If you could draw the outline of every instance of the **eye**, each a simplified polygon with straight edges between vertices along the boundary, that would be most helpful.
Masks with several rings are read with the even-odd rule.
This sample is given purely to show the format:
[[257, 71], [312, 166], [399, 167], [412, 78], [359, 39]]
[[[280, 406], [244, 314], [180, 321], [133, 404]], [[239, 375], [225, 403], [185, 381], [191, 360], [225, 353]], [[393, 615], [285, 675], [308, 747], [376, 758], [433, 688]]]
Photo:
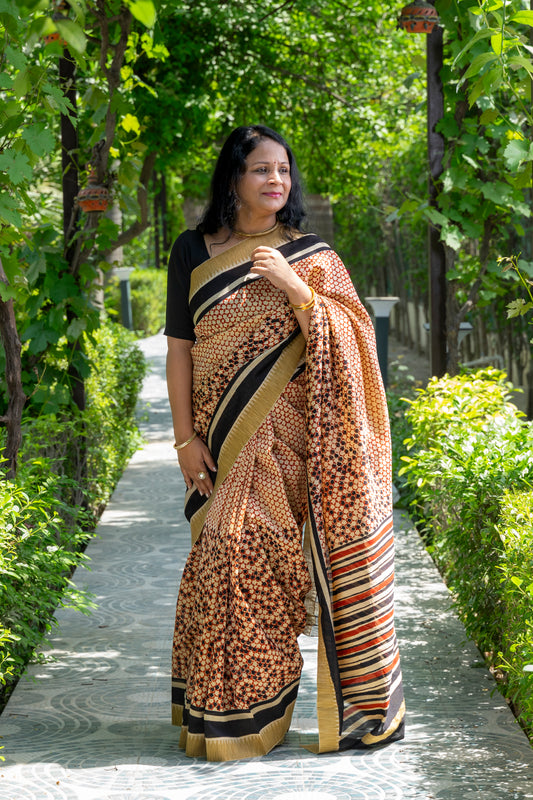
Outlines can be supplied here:
[[264, 167], [260, 167], [256, 169], [255, 172], [260, 173], [264, 173], [266, 172], [266, 168]]
[[285, 174], [289, 174], [290, 169], [286, 167], [282, 167], [280, 170], [280, 173]]

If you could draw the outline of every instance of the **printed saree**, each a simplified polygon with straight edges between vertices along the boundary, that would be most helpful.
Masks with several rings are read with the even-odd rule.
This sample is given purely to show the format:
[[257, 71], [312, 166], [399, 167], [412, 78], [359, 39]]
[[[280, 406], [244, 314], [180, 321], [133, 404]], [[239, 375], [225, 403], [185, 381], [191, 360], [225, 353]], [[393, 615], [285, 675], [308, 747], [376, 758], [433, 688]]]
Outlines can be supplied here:
[[[172, 670], [172, 721], [181, 727], [180, 744], [189, 755], [220, 761], [263, 755], [283, 740], [290, 723], [303, 664], [296, 638], [307, 628], [306, 600], [315, 592], [319, 602], [317, 700], [319, 736], [317, 752], [369, 746], [403, 738], [404, 706], [398, 648], [393, 625], [393, 547], [389, 426], [372, 325], [338, 256], [313, 233], [290, 240], [279, 230], [250, 239], [199, 265], [191, 275], [190, 305], [195, 325], [193, 404], [196, 430], [208, 445], [216, 461], [215, 490], [208, 500], [193, 489], [186, 496], [186, 514], [191, 524], [193, 544], [181, 581], [177, 607]], [[265, 279], [249, 273], [251, 252], [260, 244], [278, 248], [301, 277], [317, 292], [307, 345], [284, 294]], [[312, 554], [312, 577], [302, 548], [302, 531], [305, 521]]]

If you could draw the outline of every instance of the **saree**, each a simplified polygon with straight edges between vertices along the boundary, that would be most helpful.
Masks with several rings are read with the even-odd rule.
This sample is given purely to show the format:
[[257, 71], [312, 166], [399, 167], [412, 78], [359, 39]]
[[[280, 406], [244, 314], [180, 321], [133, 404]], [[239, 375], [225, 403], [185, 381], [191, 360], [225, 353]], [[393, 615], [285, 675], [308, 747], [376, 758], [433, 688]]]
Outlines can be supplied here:
[[[318, 604], [317, 753], [376, 745], [402, 738], [405, 711], [393, 606], [394, 550], [392, 522], [390, 437], [386, 402], [377, 359], [373, 326], [338, 255], [314, 233], [291, 239], [280, 229], [248, 239], [197, 266], [192, 272], [189, 301], [197, 339], [192, 349], [194, 426], [217, 462], [213, 494], [206, 499], [194, 487], [186, 494], [185, 511], [191, 525], [193, 544], [182, 576], [177, 603], [172, 662], [172, 722], [181, 726], [180, 745], [188, 755], [221, 761], [264, 755], [282, 741], [290, 725], [303, 663], [296, 639], [311, 623], [308, 610], [315, 596]], [[250, 253], [260, 244], [278, 248], [297, 273], [317, 293], [306, 344], [284, 292], [250, 271]], [[311, 555], [307, 559], [302, 542], [303, 526]]]

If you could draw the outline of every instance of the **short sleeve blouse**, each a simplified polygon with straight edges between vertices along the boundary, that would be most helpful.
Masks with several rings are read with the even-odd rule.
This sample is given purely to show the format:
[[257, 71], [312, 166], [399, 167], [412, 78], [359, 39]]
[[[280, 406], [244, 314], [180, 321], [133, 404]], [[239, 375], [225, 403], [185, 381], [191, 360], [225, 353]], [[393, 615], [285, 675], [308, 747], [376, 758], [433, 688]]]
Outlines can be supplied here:
[[171, 250], [168, 266], [166, 316], [165, 335], [175, 338], [195, 340], [194, 326], [189, 306], [190, 277], [194, 268], [209, 258], [203, 235], [198, 230], [187, 230], [178, 237]]

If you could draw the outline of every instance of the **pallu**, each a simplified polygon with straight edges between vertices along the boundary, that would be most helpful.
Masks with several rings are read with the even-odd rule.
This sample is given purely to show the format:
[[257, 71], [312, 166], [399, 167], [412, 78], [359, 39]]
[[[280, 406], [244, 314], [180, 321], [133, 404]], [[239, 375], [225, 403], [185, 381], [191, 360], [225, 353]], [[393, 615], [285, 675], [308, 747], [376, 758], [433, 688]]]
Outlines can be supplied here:
[[[210, 448], [217, 465], [211, 498], [202, 497], [194, 488], [187, 493], [185, 513], [191, 524], [193, 545], [182, 576], [177, 605], [172, 671], [172, 721], [181, 727], [180, 745], [188, 755], [219, 761], [264, 755], [281, 742], [289, 727], [303, 665], [297, 640], [309, 622], [309, 598], [318, 599], [317, 753], [383, 744], [403, 737], [404, 704], [399, 657], [393, 617], [394, 564], [391, 489], [391, 459], [389, 425], [372, 324], [339, 257], [316, 234], [298, 234], [289, 241], [283, 229], [247, 240], [196, 267], [191, 275], [190, 304], [197, 339], [192, 349], [194, 427]], [[278, 248], [301, 278], [317, 292], [306, 344], [285, 293], [250, 271], [250, 253], [260, 244]], [[313, 558], [307, 560], [302, 541], [303, 527]]]

